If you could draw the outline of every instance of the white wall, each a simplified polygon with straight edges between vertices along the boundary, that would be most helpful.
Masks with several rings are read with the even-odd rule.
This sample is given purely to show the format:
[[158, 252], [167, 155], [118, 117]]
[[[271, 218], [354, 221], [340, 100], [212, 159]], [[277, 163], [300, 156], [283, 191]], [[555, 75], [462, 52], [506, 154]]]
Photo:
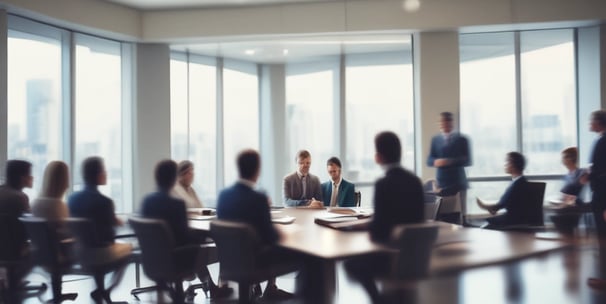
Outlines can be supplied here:
[[4, 164], [7, 159], [8, 155], [6, 146], [7, 140], [8, 119], [7, 114], [7, 67], [7, 46], [8, 40], [7, 15], [5, 10], [0, 10], [0, 67], [6, 67], [0, 69], [0, 142], [0, 163]]

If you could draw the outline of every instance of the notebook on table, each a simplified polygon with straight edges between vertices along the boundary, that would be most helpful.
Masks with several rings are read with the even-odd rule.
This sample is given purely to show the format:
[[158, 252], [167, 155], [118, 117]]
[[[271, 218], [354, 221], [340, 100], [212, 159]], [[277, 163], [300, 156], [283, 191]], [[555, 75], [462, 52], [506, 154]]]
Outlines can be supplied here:
[[367, 217], [360, 218], [356, 216], [343, 216], [339, 217], [316, 217], [314, 221], [316, 224], [320, 225], [334, 229], [345, 231], [360, 231], [367, 230], [368, 226], [372, 219]]

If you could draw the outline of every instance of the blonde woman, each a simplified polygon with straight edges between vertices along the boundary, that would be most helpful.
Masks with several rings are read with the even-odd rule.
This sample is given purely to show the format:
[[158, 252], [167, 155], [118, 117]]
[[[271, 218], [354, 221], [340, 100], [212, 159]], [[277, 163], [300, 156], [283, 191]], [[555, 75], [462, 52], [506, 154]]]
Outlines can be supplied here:
[[178, 179], [175, 185], [172, 190], [172, 195], [185, 201], [186, 205], [186, 208], [202, 208], [203, 205], [192, 186], [194, 178], [194, 167], [192, 162], [187, 160], [183, 160], [178, 165]]
[[69, 216], [68, 208], [64, 201], [64, 195], [69, 186], [69, 172], [68, 167], [63, 161], [52, 161], [47, 166], [44, 172], [42, 189], [39, 195], [32, 204], [32, 212], [34, 216], [40, 217], [58, 223], [58, 232], [60, 238], [67, 236], [66, 227], [61, 223]]

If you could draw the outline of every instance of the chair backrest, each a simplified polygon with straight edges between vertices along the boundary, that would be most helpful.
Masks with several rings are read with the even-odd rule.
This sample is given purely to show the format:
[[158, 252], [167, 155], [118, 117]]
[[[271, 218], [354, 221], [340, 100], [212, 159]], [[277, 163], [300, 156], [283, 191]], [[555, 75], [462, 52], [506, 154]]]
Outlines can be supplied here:
[[354, 192], [355, 202], [355, 206], [360, 207], [361, 205], [361, 193], [360, 191], [356, 191]]
[[139, 217], [129, 217], [128, 222], [133, 229], [138, 240], [141, 253], [141, 258], [145, 274], [150, 278], [154, 280], [162, 280], [166, 279], [170, 276], [174, 276], [176, 271], [174, 261], [173, 251], [175, 248], [175, 242], [169, 227], [164, 220]]
[[436, 197], [433, 201], [427, 202], [427, 200], [424, 204], [424, 216], [425, 220], [436, 220], [441, 202], [442, 200]]
[[66, 260], [62, 259], [62, 255], [60, 245], [60, 241], [56, 231], [57, 224], [38, 217], [21, 217], [19, 219], [25, 226], [32, 245], [31, 256], [35, 264], [51, 269], [61, 267]]
[[219, 260], [221, 267], [221, 276], [227, 279], [238, 280], [247, 277], [256, 270], [256, 265], [255, 261], [260, 249], [260, 241], [254, 228], [247, 224], [237, 222], [221, 220], [215, 220], [210, 223], [210, 229], [211, 237], [215, 240], [217, 247]]
[[457, 194], [449, 196], [439, 196], [436, 198], [440, 200], [438, 212], [438, 215], [445, 214], [461, 212], [461, 206], [460, 195], [458, 192]]
[[394, 259], [393, 272], [393, 278], [400, 280], [411, 280], [420, 279], [426, 277], [428, 273], [431, 256], [431, 252], [438, 235], [439, 227], [437, 224], [429, 223], [424, 223], [420, 224], [409, 224], [399, 225], [395, 227], [392, 233], [392, 239], [398, 248], [398, 252]]
[[23, 225], [15, 216], [8, 214], [0, 214], [0, 261], [12, 261], [20, 259], [22, 252], [26, 245], [27, 240], [24, 231]]
[[540, 226], [544, 225], [543, 211], [544, 195], [546, 186], [546, 182], [528, 182], [528, 189], [525, 203], [529, 205], [529, 212], [527, 220], [529, 224], [534, 225]]

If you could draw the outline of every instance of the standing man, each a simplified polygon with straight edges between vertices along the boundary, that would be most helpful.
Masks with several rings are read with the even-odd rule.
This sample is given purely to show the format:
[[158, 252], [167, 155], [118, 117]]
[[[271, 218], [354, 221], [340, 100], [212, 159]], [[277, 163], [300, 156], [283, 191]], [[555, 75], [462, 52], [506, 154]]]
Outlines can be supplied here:
[[453, 114], [450, 112], [441, 112], [439, 121], [441, 133], [432, 138], [430, 150], [426, 165], [437, 168], [436, 177], [438, 190], [436, 195], [443, 196], [450, 196], [460, 193], [462, 223], [465, 223], [466, 209], [466, 195], [468, 184], [464, 167], [471, 166], [471, 152], [468, 139], [460, 133], [454, 131], [453, 124]]
[[284, 204], [291, 207], [302, 206], [306, 206], [315, 208], [322, 207], [323, 203], [317, 199], [322, 199], [322, 193], [320, 181], [318, 177], [309, 173], [309, 171], [311, 164], [311, 154], [306, 150], [300, 150], [297, 154], [295, 159], [297, 163], [298, 167], [297, 171], [284, 177], [283, 184]]
[[[385, 176], [375, 182], [374, 205], [374, 214], [369, 227], [371, 240], [388, 245], [392, 230], [398, 224], [418, 223], [424, 221], [424, 194], [422, 184], [419, 178], [401, 166], [401, 147], [400, 140], [394, 132], [381, 132], [375, 138], [375, 145], [376, 151], [375, 160], [385, 172]], [[390, 273], [391, 259], [389, 253], [378, 253], [378, 254], [355, 258], [346, 262], [344, 267], [350, 276], [361, 283], [368, 293], [373, 303], [382, 303], [374, 281], [374, 277]]]
[[325, 206], [336, 207], [355, 207], [356, 205], [354, 193], [354, 184], [342, 178], [342, 168], [341, 161], [336, 157], [331, 157], [327, 162], [327, 171], [331, 180], [322, 184], [323, 202]]
[[606, 290], [606, 138], [604, 134], [606, 131], [606, 111], [602, 110], [592, 112], [590, 120], [590, 131], [599, 134], [594, 143], [590, 158], [589, 177], [590, 186], [592, 191], [592, 197], [591, 204], [595, 220], [599, 245], [599, 253], [600, 257], [598, 262], [599, 266], [598, 272], [599, 278], [589, 278], [588, 283], [590, 287], [603, 290]]

